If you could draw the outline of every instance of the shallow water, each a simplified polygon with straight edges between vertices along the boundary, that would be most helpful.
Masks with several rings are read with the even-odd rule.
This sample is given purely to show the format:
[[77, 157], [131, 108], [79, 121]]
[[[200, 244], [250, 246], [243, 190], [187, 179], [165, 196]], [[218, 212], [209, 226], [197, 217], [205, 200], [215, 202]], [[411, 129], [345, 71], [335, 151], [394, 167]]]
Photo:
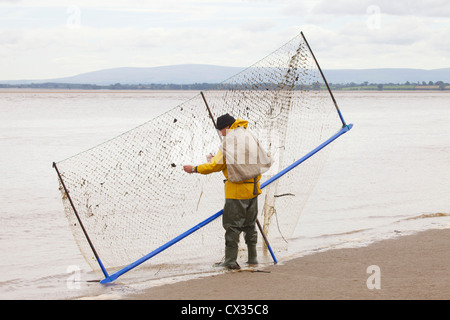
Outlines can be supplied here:
[[[0, 262], [0, 298], [5, 299], [56, 299], [79, 298], [117, 299], [145, 288], [194, 277], [206, 276], [219, 272], [210, 266], [143, 266], [132, 272], [125, 279], [107, 286], [99, 285], [100, 275], [90, 271], [74, 240], [64, 214], [55, 172], [51, 165], [53, 161], [59, 161], [127, 131], [193, 97], [198, 93], [193, 91], [101, 92], [16, 92], [0, 92], [0, 144], [2, 152], [0, 159], [0, 248], [2, 255]], [[334, 143], [324, 170], [300, 218], [294, 238], [290, 242], [288, 254], [279, 263], [293, 257], [333, 248], [361, 246], [379, 240], [428, 229], [450, 227], [450, 106], [450, 94], [445, 92], [334, 92], [347, 123], [354, 123], [354, 128]]]

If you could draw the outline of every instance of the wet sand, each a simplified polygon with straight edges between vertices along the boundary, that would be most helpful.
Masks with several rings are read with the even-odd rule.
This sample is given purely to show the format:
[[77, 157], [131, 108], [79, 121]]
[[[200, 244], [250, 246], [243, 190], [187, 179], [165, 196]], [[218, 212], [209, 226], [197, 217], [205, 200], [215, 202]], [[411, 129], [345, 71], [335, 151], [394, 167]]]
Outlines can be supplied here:
[[424, 231], [413, 235], [407, 235], [374, 243], [366, 247], [329, 250], [291, 260], [259, 270], [264, 272], [235, 271], [200, 279], [195, 279], [148, 289], [140, 294], [128, 297], [135, 300], [299, 300], [315, 299], [320, 300], [450, 300], [450, 228]]

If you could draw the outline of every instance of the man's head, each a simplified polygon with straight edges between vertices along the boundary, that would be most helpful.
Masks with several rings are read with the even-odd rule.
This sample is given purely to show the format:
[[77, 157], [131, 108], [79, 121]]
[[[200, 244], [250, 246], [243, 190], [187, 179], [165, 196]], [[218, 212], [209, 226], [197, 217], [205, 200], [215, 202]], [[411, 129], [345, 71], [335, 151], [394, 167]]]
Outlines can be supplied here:
[[226, 134], [226, 130], [229, 129], [232, 124], [236, 121], [234, 117], [233, 117], [227, 113], [217, 118], [217, 128], [220, 132], [221, 131], [222, 136], [225, 136]]

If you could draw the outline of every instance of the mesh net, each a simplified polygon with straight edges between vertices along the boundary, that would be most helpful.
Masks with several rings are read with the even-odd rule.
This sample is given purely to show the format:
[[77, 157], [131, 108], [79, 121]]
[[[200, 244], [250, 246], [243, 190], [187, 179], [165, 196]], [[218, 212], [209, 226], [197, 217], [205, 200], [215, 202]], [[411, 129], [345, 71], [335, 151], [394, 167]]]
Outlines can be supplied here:
[[[106, 268], [116, 268], [133, 262], [222, 209], [224, 204], [223, 175], [218, 173], [208, 175], [188, 174], [182, 170], [182, 164], [204, 164], [206, 154], [218, 152], [220, 140], [201, 95], [197, 94], [188, 101], [134, 129], [81, 153], [57, 163], [62, 178], [83, 224]], [[319, 70], [303, 38], [299, 35], [257, 63], [225, 81], [212, 90], [205, 91], [204, 96], [215, 118], [226, 113], [249, 122], [248, 128], [258, 137], [264, 149], [270, 153], [275, 161], [270, 170], [260, 180], [264, 181], [316, 147], [342, 127], [338, 114]], [[259, 197], [259, 219], [276, 254], [284, 251], [321, 170], [329, 148], [325, 149], [266, 188]], [[223, 258], [224, 234], [220, 218], [209, 224], [150, 260], [149, 265], [179, 265], [219, 261]], [[99, 268], [64, 191], [60, 187], [66, 214], [81, 252], [94, 270]], [[262, 237], [258, 237], [260, 253], [264, 251]], [[270, 260], [267, 254], [260, 254], [260, 261], [265, 259]]]

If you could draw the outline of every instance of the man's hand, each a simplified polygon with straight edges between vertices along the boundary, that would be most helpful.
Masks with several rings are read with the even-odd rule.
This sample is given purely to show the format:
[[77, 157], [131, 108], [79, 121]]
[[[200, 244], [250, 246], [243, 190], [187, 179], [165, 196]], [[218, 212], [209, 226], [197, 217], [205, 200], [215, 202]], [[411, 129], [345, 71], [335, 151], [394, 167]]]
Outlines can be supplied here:
[[215, 156], [211, 153], [206, 156], [207, 162], [208, 162], [212, 161], [210, 160]]
[[184, 171], [188, 173], [192, 173], [192, 170], [193, 166], [191, 165], [184, 165], [183, 167]]

